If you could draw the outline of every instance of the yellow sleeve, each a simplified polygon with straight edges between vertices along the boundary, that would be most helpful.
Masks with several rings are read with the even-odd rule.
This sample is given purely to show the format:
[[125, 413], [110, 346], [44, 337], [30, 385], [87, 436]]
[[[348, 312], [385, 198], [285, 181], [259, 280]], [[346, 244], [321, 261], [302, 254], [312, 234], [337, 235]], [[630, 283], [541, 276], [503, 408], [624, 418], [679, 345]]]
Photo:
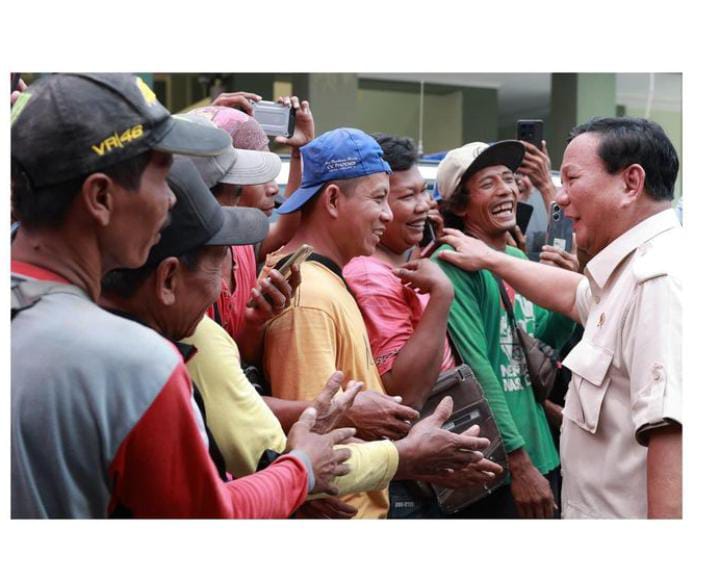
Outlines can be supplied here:
[[336, 329], [334, 321], [324, 311], [315, 308], [295, 306], [288, 309], [268, 324], [265, 331], [264, 364], [266, 378], [270, 384], [273, 396], [293, 400], [312, 400], [316, 398], [329, 378], [336, 370]]
[[399, 458], [397, 449], [389, 440], [377, 441], [336, 446], [336, 448], [348, 448], [351, 452], [351, 457], [347, 462], [352, 470], [345, 476], [338, 477], [333, 483], [341, 490], [339, 495], [343, 495], [360, 492], [376, 491], [385, 489], [397, 471]]
[[208, 425], [226, 461], [227, 470], [236, 477], [247, 475], [254, 472], [260, 457], [266, 448], [282, 453], [285, 449], [286, 438], [278, 420], [248, 380], [241, 367], [239, 352], [236, 344], [226, 331], [209, 317], [205, 315], [192, 336], [184, 341], [196, 347], [198, 351], [187, 364], [191, 377], [201, 393], [205, 406]]

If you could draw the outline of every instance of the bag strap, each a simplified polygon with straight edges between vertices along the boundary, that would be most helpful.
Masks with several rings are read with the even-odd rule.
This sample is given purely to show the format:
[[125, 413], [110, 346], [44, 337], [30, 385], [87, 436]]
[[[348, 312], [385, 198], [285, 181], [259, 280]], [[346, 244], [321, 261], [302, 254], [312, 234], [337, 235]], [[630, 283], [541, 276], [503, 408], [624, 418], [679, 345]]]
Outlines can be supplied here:
[[521, 350], [521, 352], [527, 368], [529, 369], [528, 349], [525, 345], [521, 336], [519, 327], [515, 318], [513, 307], [511, 303], [503, 282], [501, 278], [495, 274], [492, 273], [498, 285], [501, 298], [517, 342]]
[[511, 325], [514, 329], [517, 329], [517, 324], [514, 313], [514, 309], [511, 303], [502, 279], [494, 273], [491, 273], [495, 279], [498, 285], [500, 295], [506, 312], [510, 321]]

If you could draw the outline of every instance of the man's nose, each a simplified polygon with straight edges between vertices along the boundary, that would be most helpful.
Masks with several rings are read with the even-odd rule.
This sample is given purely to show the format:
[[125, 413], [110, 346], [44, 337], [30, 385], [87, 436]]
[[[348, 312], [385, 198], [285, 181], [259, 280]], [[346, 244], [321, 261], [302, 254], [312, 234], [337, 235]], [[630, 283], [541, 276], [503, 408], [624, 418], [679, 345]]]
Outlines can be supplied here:
[[569, 203], [569, 198], [566, 189], [562, 186], [557, 189], [556, 193], [555, 200], [562, 208], [566, 207]]

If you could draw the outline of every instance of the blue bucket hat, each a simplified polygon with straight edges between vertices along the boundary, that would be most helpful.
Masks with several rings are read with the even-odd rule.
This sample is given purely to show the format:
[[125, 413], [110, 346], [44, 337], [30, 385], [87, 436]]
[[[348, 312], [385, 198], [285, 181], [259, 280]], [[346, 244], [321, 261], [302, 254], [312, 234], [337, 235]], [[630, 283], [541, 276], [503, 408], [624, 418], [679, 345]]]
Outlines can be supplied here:
[[354, 178], [379, 173], [392, 174], [390, 167], [383, 158], [383, 152], [379, 144], [365, 132], [352, 128], [338, 128], [323, 134], [300, 149], [303, 164], [302, 181], [301, 185], [276, 211], [281, 214], [293, 213], [299, 209], [321, 190], [324, 184], [331, 181]]

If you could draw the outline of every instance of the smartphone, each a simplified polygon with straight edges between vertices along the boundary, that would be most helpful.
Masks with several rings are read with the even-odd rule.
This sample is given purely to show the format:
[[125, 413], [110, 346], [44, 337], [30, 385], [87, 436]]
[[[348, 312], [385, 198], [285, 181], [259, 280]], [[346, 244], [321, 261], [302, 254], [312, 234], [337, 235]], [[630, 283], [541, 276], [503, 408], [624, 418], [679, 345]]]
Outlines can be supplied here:
[[305, 261], [313, 252], [312, 246], [305, 244], [303, 244], [296, 250], [282, 261], [281, 264], [273, 268], [279, 271], [284, 278], [289, 278], [291, 273], [291, 269], [293, 265], [298, 265]]
[[543, 129], [544, 124], [543, 120], [535, 119], [537, 120], [517, 120], [517, 139], [520, 140], [531, 143], [542, 151]]
[[520, 229], [523, 234], [525, 234], [531, 217], [534, 210], [533, 206], [524, 202], [518, 201], [516, 204], [516, 224]]
[[[273, 267], [276, 270], [287, 280], [291, 274], [292, 265], [298, 265], [305, 261], [313, 252], [313, 249], [310, 245], [304, 244], [295, 251], [285, 258], [277, 265]], [[257, 305], [255, 298], [251, 298], [247, 303], [247, 307], [256, 307]]]
[[546, 244], [565, 251], [570, 252], [572, 248], [573, 232], [573, 221], [565, 216], [563, 210], [556, 202], [552, 202], [548, 222], [548, 226], [546, 236]]
[[253, 115], [268, 136], [277, 136], [290, 137], [293, 135], [295, 127], [295, 110], [288, 105], [269, 101], [261, 101], [253, 103]]
[[432, 221], [429, 219], [427, 219], [423, 231], [423, 236], [419, 244], [420, 248], [424, 248], [436, 240], [436, 235], [434, 227]]

